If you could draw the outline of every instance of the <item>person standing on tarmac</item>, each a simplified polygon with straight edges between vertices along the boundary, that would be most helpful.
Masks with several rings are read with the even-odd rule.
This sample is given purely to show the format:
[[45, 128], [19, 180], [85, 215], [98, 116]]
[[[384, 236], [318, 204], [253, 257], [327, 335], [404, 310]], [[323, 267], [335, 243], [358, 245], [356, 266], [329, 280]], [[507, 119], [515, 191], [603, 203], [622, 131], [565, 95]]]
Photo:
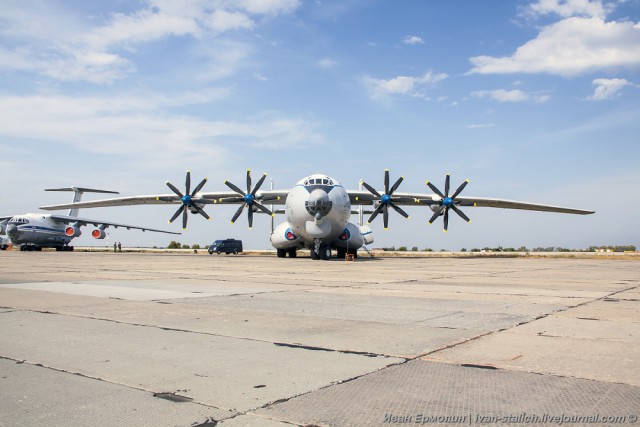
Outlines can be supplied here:
[[122, 252], [121, 242], [118, 242], [118, 252]]

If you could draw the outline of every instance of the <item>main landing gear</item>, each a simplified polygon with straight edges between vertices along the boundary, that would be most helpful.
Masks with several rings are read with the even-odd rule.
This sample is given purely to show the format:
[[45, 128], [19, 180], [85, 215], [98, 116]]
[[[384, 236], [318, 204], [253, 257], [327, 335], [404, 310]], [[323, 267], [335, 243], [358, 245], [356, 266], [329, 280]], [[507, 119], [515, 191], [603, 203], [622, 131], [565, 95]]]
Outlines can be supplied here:
[[26, 245], [21, 245], [20, 247], [20, 251], [42, 251], [42, 247], [40, 247], [33, 245], [30, 244]]
[[284, 249], [277, 249], [277, 257], [280, 258], [285, 258], [287, 254], [288, 254], [290, 258], [296, 258], [297, 256], [297, 250], [294, 246], [294, 248]]

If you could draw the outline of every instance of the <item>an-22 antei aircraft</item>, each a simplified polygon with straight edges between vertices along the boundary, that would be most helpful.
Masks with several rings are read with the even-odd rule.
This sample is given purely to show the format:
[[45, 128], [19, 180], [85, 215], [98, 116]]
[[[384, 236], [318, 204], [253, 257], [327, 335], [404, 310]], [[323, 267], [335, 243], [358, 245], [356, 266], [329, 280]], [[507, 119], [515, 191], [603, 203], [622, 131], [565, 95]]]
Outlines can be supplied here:
[[[167, 181], [167, 185], [174, 194], [147, 195], [107, 199], [60, 205], [41, 207], [48, 210], [136, 205], [143, 204], [180, 204], [179, 208], [170, 219], [170, 224], [182, 214], [182, 225], [186, 229], [188, 212], [197, 213], [210, 220], [203, 207], [212, 204], [233, 204], [240, 205], [230, 221], [234, 223], [246, 208], [249, 227], [253, 227], [253, 213], [275, 214], [284, 213], [287, 219], [272, 230], [271, 243], [277, 250], [278, 257], [295, 257], [298, 249], [309, 248], [312, 259], [329, 260], [334, 249], [339, 259], [349, 254], [356, 255], [358, 249], [373, 242], [372, 230], [366, 225], [358, 226], [348, 221], [353, 213], [363, 214], [362, 207], [367, 206], [371, 209], [369, 223], [382, 214], [384, 229], [388, 227], [390, 208], [404, 217], [410, 217], [400, 206], [429, 206], [433, 213], [428, 222], [432, 223], [439, 217], [443, 216], [444, 230], [448, 229], [450, 210], [469, 223], [469, 219], [459, 207], [490, 207], [587, 215], [595, 212], [586, 210], [498, 199], [459, 196], [469, 181], [464, 181], [454, 192], [450, 194], [450, 176], [446, 175], [444, 193], [427, 180], [426, 184], [435, 194], [396, 192], [403, 180], [402, 176], [390, 186], [389, 170], [384, 170], [384, 190], [377, 190], [362, 180], [361, 184], [364, 190], [347, 190], [336, 180], [326, 175], [316, 174], [301, 179], [293, 188], [285, 190], [260, 190], [267, 174], [262, 175], [253, 188], [249, 169], [246, 175], [246, 191], [228, 181], [224, 182], [231, 191], [200, 192], [208, 179], [204, 179], [191, 191], [191, 172], [187, 171], [184, 193]], [[269, 209], [266, 205], [285, 205], [284, 211]], [[351, 211], [354, 205], [359, 207], [359, 211]]]
[[[104, 239], [106, 235], [105, 229], [109, 227], [141, 230], [172, 234], [181, 234], [173, 232], [111, 222], [78, 217], [78, 207], [73, 206], [67, 215], [59, 215], [36, 213], [30, 213], [8, 216], [0, 216], [0, 235], [5, 232], [12, 245], [20, 245], [20, 251], [32, 251], [44, 248], [54, 248], [59, 251], [72, 251], [74, 246], [68, 246], [72, 239], [81, 235], [81, 226], [90, 225], [95, 227], [91, 234], [94, 239]], [[73, 204], [80, 202], [83, 193], [96, 193], [119, 194], [118, 192], [78, 187], [68, 187], [64, 188], [46, 189], [44, 191], [67, 191], [74, 192]]]

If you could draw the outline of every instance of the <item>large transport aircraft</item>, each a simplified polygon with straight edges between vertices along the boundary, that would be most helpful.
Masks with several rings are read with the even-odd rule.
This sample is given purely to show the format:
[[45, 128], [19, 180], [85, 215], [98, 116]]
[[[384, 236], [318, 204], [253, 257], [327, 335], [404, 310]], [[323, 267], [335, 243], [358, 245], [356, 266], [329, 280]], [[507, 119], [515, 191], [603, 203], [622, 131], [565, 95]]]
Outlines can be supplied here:
[[[260, 190], [267, 174], [262, 175], [253, 188], [249, 169], [246, 175], [246, 191], [228, 181], [224, 182], [231, 191], [200, 192], [208, 178], [203, 179], [191, 192], [191, 172], [187, 171], [184, 193], [170, 183], [166, 183], [174, 194], [147, 195], [107, 199], [60, 205], [41, 207], [47, 210], [137, 205], [142, 204], [180, 204], [179, 208], [170, 219], [170, 224], [182, 214], [182, 226], [186, 229], [188, 212], [197, 213], [210, 220], [203, 207], [212, 204], [233, 204], [240, 205], [230, 221], [235, 222], [246, 208], [249, 227], [253, 227], [253, 213], [275, 214], [284, 213], [287, 220], [273, 229], [270, 242], [277, 250], [278, 257], [295, 257], [298, 249], [309, 248], [312, 259], [329, 260], [334, 250], [340, 259], [349, 254], [356, 255], [358, 249], [373, 242], [372, 230], [366, 225], [358, 226], [348, 221], [353, 213], [363, 213], [362, 206], [372, 207], [369, 223], [381, 214], [384, 228], [388, 227], [390, 208], [406, 218], [410, 216], [399, 206], [412, 206], [429, 207], [433, 213], [429, 220], [431, 224], [439, 217], [443, 217], [444, 231], [448, 230], [450, 210], [469, 223], [469, 218], [462, 212], [461, 207], [487, 207], [551, 212], [587, 215], [595, 212], [585, 210], [499, 199], [459, 196], [469, 181], [464, 181], [454, 192], [450, 194], [450, 176], [446, 175], [444, 193], [427, 180], [426, 185], [435, 193], [402, 193], [396, 191], [403, 180], [402, 176], [390, 186], [389, 170], [384, 171], [384, 189], [379, 191], [362, 180], [361, 184], [364, 190], [347, 190], [336, 180], [326, 175], [316, 174], [301, 179], [293, 188], [285, 190]], [[266, 205], [285, 205], [284, 211], [269, 209]], [[359, 206], [359, 211], [352, 211], [352, 206]]]
[[[107, 227], [134, 229], [172, 234], [181, 234], [173, 232], [111, 222], [78, 217], [78, 207], [73, 207], [67, 215], [59, 215], [36, 213], [30, 213], [8, 216], [0, 216], [0, 234], [5, 233], [11, 244], [7, 245], [3, 242], [2, 246], [5, 250], [10, 245], [19, 245], [21, 251], [38, 251], [44, 248], [54, 248], [59, 251], [72, 251], [74, 246], [68, 246], [72, 239], [81, 235], [81, 227], [87, 225], [95, 227], [90, 234], [96, 239], [103, 239], [107, 236], [105, 231]], [[99, 193], [118, 194], [117, 192], [79, 187], [68, 187], [64, 188], [47, 189], [44, 191], [67, 191], [74, 192], [73, 204], [80, 202], [83, 193]]]

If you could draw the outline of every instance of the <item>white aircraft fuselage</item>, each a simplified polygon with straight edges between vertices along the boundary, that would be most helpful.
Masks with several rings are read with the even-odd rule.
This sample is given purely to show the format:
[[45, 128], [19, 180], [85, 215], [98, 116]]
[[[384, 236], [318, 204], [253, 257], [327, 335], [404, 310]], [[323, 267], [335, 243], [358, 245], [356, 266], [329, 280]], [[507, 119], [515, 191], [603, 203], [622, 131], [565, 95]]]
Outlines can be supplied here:
[[350, 197], [346, 189], [337, 181], [325, 175], [315, 174], [300, 180], [289, 192], [286, 199], [285, 208], [286, 221], [276, 227], [271, 236], [271, 243], [282, 255], [288, 249], [290, 254], [297, 248], [307, 248], [312, 250], [312, 256], [316, 255], [320, 258], [329, 257], [331, 248], [341, 253], [354, 253], [365, 244], [364, 234], [368, 236], [366, 244], [373, 242], [370, 229], [366, 227], [360, 227], [349, 222], [351, 211]]

